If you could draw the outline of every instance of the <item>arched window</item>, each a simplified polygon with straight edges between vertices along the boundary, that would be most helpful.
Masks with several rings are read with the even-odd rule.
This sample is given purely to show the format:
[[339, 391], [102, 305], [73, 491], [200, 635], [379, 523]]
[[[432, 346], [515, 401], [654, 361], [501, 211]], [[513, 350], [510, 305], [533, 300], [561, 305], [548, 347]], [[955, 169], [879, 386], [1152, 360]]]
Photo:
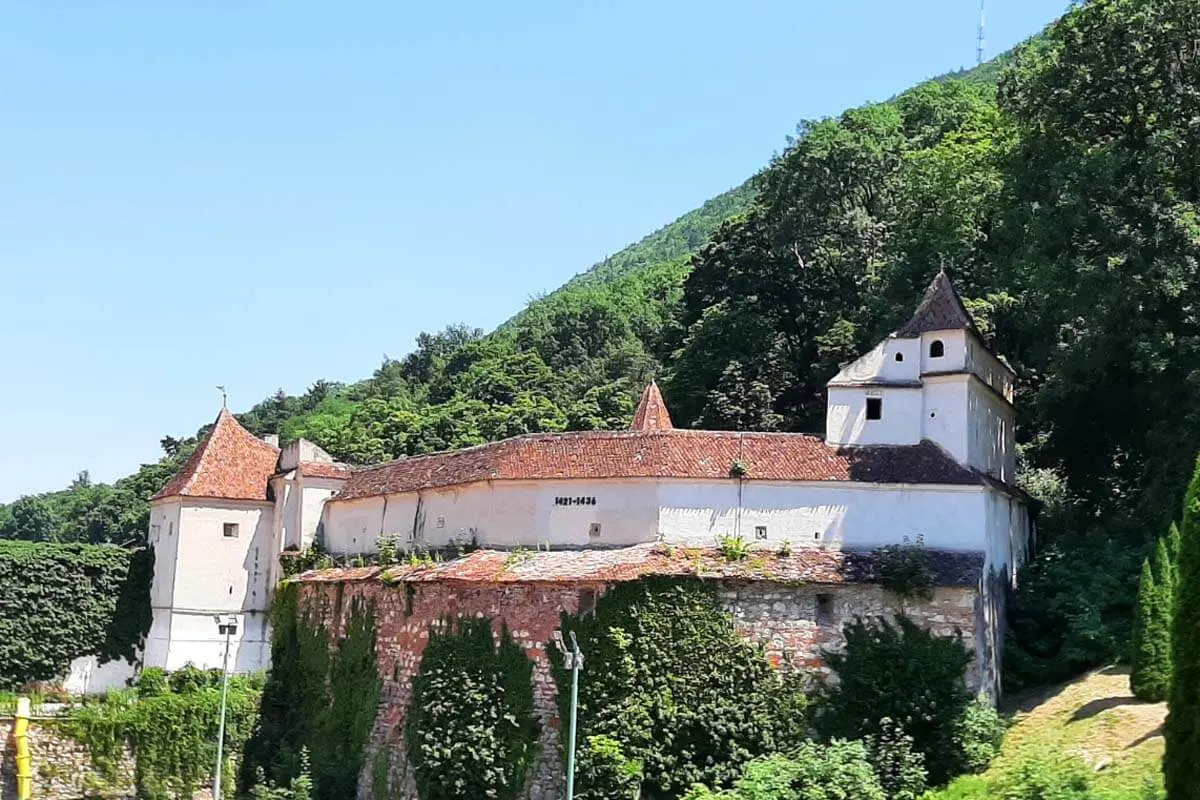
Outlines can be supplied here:
[[903, 362], [904, 358], [903, 353], [901, 352], [896, 352], [894, 358], [896, 362]]
[[931, 358], [938, 358], [943, 357], [945, 352], [944, 343], [940, 340], [933, 340], [930, 345], [929, 354]]

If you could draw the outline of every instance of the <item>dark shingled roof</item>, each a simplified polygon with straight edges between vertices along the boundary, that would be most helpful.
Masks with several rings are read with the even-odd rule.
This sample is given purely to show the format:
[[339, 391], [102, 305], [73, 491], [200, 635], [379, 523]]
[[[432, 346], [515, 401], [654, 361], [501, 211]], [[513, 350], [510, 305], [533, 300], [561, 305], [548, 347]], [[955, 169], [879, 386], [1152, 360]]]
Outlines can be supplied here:
[[735, 460], [746, 467], [746, 480], [799, 481], [851, 481], [887, 483], [979, 485], [979, 474], [959, 464], [933, 442], [904, 446], [830, 447], [821, 438], [805, 434], [672, 430], [662, 431], [621, 431], [531, 434], [460, 450], [415, 457], [354, 470], [333, 502], [496, 480], [601, 479], [632, 478], [728, 479]]
[[[306, 582], [336, 582], [382, 580], [391, 583], [469, 582], [474, 583], [604, 583], [630, 581], [650, 576], [696, 577], [705, 579], [743, 581], [768, 581], [830, 585], [875, 582], [877, 558], [872, 552], [811, 549], [798, 549], [786, 556], [767, 550], [754, 550], [749, 558], [735, 561], [725, 559], [717, 549], [670, 546], [659, 543], [609, 549], [539, 551], [515, 557], [509, 551], [481, 550], [445, 562], [412, 566], [343, 568], [309, 571], [299, 578]], [[935, 586], [977, 586], [983, 572], [984, 554], [980, 552], [926, 550]]]
[[914, 338], [923, 333], [942, 330], [953, 330], [966, 329], [980, 336], [970, 316], [945, 272], [940, 270], [926, 290], [921, 302], [913, 316], [895, 335], [900, 338]]

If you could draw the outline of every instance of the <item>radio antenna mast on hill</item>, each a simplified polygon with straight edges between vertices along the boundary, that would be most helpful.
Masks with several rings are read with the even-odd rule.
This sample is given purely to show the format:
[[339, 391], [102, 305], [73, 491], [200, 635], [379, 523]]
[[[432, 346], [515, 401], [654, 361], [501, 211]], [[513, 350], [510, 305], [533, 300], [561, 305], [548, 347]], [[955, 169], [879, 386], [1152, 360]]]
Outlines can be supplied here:
[[983, 64], [984, 59], [985, 37], [985, 0], [980, 0], [980, 10], [977, 41], [977, 65]]

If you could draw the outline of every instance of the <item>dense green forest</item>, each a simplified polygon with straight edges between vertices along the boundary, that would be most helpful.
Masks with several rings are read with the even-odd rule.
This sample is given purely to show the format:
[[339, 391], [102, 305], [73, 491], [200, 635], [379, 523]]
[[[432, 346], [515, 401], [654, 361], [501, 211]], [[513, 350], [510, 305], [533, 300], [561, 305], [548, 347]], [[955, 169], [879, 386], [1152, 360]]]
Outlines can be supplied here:
[[[1010, 360], [1020, 377], [1017, 405], [1024, 486], [1040, 501], [1039, 550], [1010, 609], [1009, 685], [1055, 679], [1126, 653], [1139, 565], [1178, 505], [1200, 438], [1200, 274], [1200, 58], [1200, 15], [1195, 0], [1097, 0], [1077, 7], [1028, 44], [977, 71], [932, 80], [884, 102], [851, 109], [836, 118], [802, 122], [785, 148], [755, 177], [536, 301], [492, 334], [459, 325], [419, 336], [415, 351], [349, 386], [319, 380], [300, 397], [278, 392], [239, 417], [254, 433], [313, 439], [342, 460], [363, 463], [473, 444], [527, 432], [620, 427], [628, 423], [637, 393], [651, 376], [660, 380], [677, 425], [791, 431], [821, 430], [824, 383], [842, 363], [868, 348], [911, 312], [930, 276], [945, 265], [993, 346]], [[22, 499], [0, 510], [0, 537], [135, 542], [145, 531], [145, 501], [196, 443], [193, 438], [163, 440], [164, 459], [109, 487], [80, 479], [66, 491]]]

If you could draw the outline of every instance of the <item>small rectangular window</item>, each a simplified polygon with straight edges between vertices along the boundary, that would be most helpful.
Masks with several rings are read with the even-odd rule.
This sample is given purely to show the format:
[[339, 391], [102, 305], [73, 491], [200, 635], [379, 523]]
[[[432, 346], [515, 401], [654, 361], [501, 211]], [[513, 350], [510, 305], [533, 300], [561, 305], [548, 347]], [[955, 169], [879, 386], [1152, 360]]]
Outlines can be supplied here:
[[441, 529], [445, 528], [445, 516], [440, 516], [436, 518], [436, 528]]
[[595, 590], [591, 589], [582, 589], [579, 593], [579, 605], [578, 616], [588, 616], [595, 612], [597, 596]]
[[589, 537], [593, 538], [597, 538], [601, 536], [601, 523], [591, 523], [589, 527]]
[[239, 525], [236, 523], [224, 523], [223, 528], [223, 536], [226, 538], [237, 538], [239, 534]]
[[829, 594], [819, 594], [816, 598], [816, 622], [820, 625], [830, 625], [834, 624], [834, 603], [833, 596]]
[[876, 397], [868, 397], [866, 400], [866, 418], [869, 420], [877, 420], [881, 419], [882, 413], [882, 398]]
[[763, 540], [767, 539], [767, 526], [755, 526], [755, 540]]

